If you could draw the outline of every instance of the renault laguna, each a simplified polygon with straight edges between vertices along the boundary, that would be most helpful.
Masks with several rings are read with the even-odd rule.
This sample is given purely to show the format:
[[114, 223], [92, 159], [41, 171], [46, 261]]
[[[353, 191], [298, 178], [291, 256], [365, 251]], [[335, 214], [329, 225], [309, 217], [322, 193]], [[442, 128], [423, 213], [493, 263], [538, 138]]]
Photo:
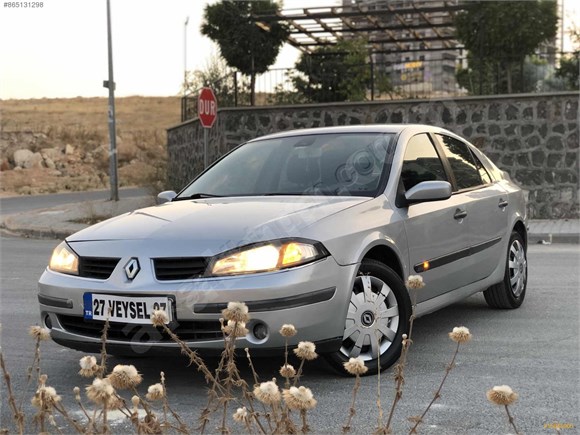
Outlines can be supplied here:
[[109, 219], [72, 235], [55, 248], [47, 268], [40, 279], [38, 296], [43, 325], [49, 328], [54, 342], [79, 350], [98, 351], [104, 322], [109, 318], [108, 348], [112, 354], [135, 354], [175, 349], [177, 345], [149, 320], [154, 309], [166, 310], [168, 327], [193, 349], [211, 353], [223, 346], [219, 317], [229, 301], [245, 301], [251, 313], [247, 336], [240, 338], [238, 347], [271, 352], [283, 348], [284, 340], [278, 332], [283, 324], [294, 324], [298, 331], [291, 346], [303, 340], [313, 341], [332, 366], [339, 369], [351, 357], [361, 357], [371, 370], [391, 366], [400, 355], [402, 335], [407, 332], [412, 300], [404, 283], [410, 275], [420, 275], [426, 285], [416, 295], [416, 315], [424, 315], [481, 291], [491, 308], [517, 309], [525, 298], [527, 279], [527, 218], [523, 191], [474, 146], [447, 130], [427, 125], [369, 125], [298, 130], [269, 135], [249, 141], [228, 152], [178, 193], [170, 191], [159, 193], [160, 204]]

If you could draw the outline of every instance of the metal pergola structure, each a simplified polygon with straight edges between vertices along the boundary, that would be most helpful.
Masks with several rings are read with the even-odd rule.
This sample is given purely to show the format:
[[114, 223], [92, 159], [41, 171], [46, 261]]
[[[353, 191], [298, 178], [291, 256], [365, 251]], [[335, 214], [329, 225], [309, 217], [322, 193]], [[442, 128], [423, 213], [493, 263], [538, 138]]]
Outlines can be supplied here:
[[333, 7], [315, 7], [283, 10], [275, 14], [255, 16], [256, 25], [268, 29], [271, 22], [285, 22], [289, 29], [288, 43], [304, 52], [311, 53], [318, 47], [333, 45], [344, 39], [350, 39], [360, 35], [368, 38], [369, 50], [373, 53], [382, 53], [451, 50], [458, 48], [459, 44], [454, 35], [455, 31], [453, 21], [455, 14], [464, 9], [458, 0], [425, 0], [421, 1], [407, 0], [375, 0], [377, 1], [356, 2]]

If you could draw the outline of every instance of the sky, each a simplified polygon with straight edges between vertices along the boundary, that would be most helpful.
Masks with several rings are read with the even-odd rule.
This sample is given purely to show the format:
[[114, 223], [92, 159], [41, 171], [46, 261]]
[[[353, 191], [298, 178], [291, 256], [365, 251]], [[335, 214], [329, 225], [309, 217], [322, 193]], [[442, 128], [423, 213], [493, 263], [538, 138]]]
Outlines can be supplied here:
[[[41, 0], [42, 8], [9, 8], [4, 2], [0, 10], [0, 99], [61, 98], [108, 96], [102, 82], [108, 78], [106, 0]], [[186, 56], [188, 70], [203, 69], [210, 57], [219, 53], [217, 46], [199, 32], [205, 0], [111, 0], [114, 76], [116, 84], [116, 96], [142, 95], [147, 96], [174, 96], [179, 94], [184, 74], [184, 61]], [[284, 9], [341, 4], [341, 0], [284, 0]], [[298, 50], [286, 44], [282, 50], [274, 67], [281, 68], [293, 66], [299, 54]], [[580, 6], [576, 0], [564, 0], [567, 19], [580, 15]], [[187, 45], [184, 44], [184, 29], [187, 29]], [[188, 26], [183, 25], [189, 16]]]

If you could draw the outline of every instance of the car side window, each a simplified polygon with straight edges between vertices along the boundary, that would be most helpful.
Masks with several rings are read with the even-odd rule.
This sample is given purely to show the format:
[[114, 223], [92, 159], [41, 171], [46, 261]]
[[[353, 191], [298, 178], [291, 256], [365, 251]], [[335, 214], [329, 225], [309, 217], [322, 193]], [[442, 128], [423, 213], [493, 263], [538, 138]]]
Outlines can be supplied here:
[[417, 184], [423, 181], [448, 181], [445, 172], [443, 165], [439, 157], [433, 144], [427, 134], [419, 134], [412, 137], [407, 144], [402, 167], [402, 179], [405, 190], [408, 190]]
[[445, 153], [455, 177], [458, 190], [466, 189], [476, 187], [483, 184], [480, 173], [473, 156], [467, 145], [463, 142], [452, 137], [440, 134], [436, 134], [442, 145]]

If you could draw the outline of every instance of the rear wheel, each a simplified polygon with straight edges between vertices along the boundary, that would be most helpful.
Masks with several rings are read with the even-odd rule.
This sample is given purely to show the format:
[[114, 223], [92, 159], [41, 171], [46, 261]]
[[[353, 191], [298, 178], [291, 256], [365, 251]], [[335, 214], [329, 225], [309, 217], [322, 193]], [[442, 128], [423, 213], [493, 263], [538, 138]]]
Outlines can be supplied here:
[[513, 231], [510, 237], [508, 248], [505, 270], [504, 279], [499, 283], [490, 287], [484, 291], [484, 297], [489, 306], [494, 308], [509, 309], [518, 308], [523, 302], [525, 297], [527, 285], [527, 257], [525, 244], [521, 235], [517, 232]]
[[328, 361], [340, 374], [348, 375], [342, 364], [352, 357], [360, 357], [369, 369], [367, 374], [376, 374], [380, 363], [381, 371], [392, 365], [400, 356], [402, 344], [402, 335], [408, 331], [408, 323], [411, 311], [409, 298], [407, 290], [401, 278], [391, 269], [382, 263], [366, 258], [362, 263], [354, 283], [349, 304], [341, 347], [338, 351], [325, 355]]

